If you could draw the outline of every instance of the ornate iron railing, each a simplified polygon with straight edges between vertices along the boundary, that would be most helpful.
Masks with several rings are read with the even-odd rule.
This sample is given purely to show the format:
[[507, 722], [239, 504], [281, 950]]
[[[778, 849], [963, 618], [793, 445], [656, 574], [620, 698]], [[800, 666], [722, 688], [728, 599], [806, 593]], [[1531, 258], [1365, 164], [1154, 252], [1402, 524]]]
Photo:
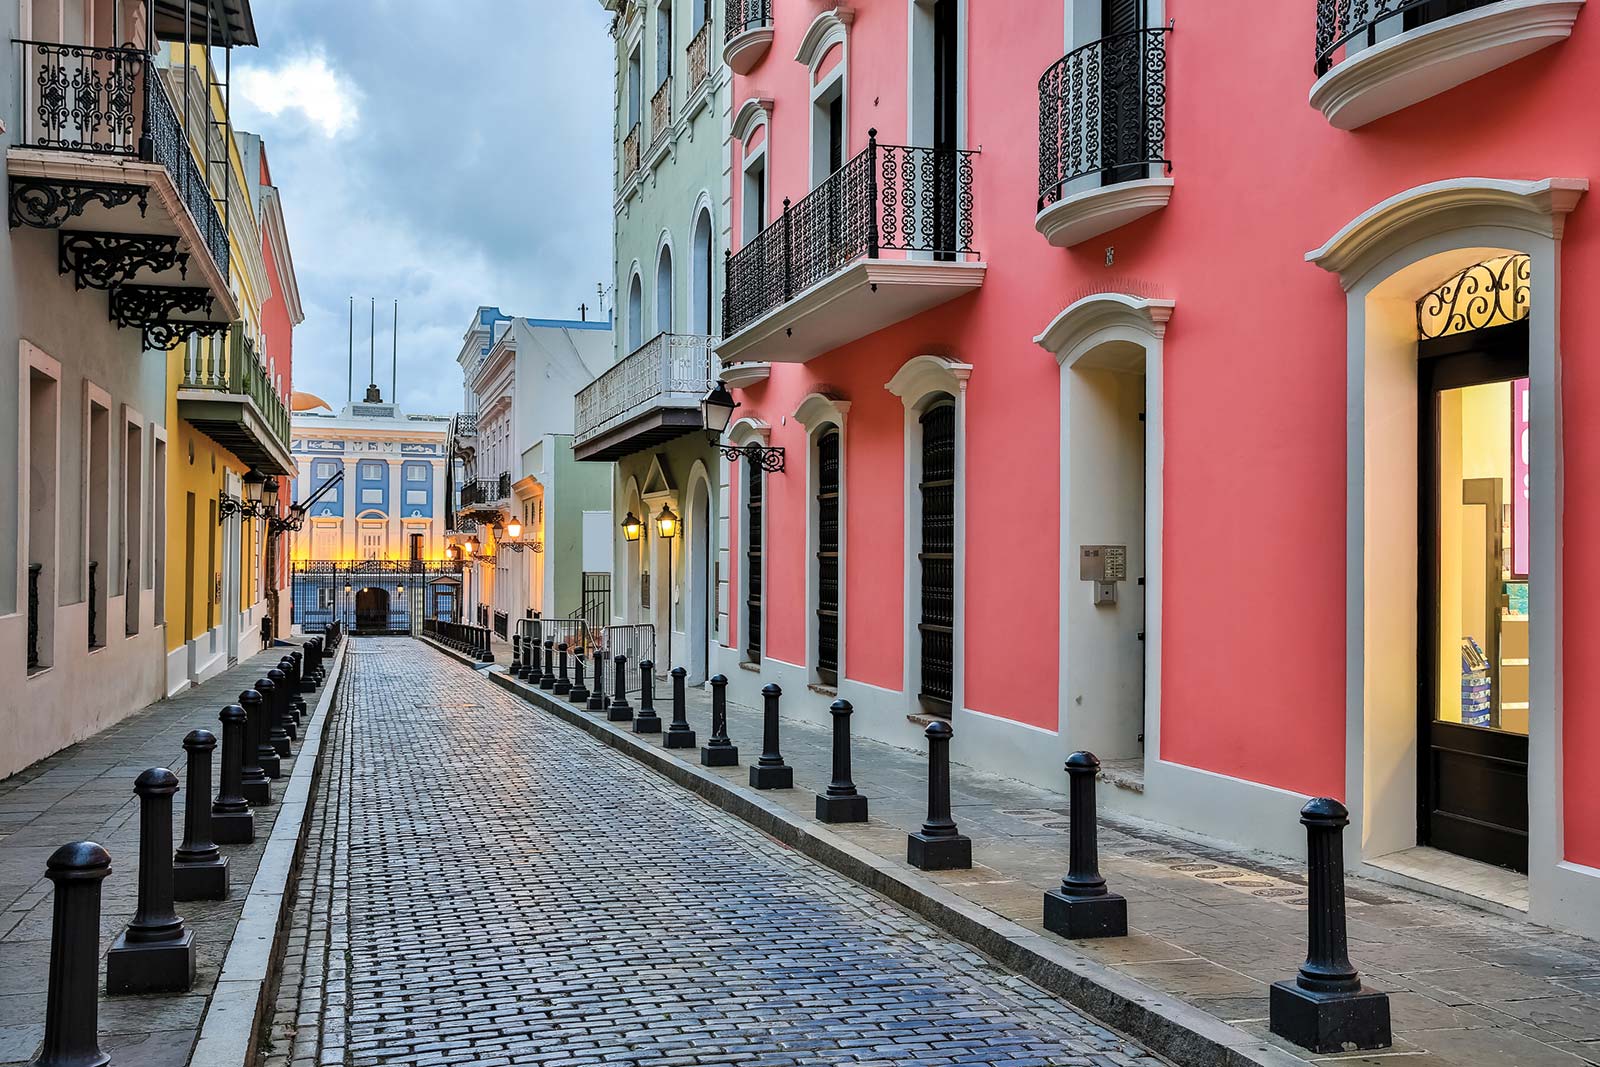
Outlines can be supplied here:
[[336, 622], [356, 632], [419, 633], [425, 618], [458, 621], [461, 617], [461, 582], [439, 582], [440, 577], [461, 579], [465, 566], [461, 561], [364, 560], [355, 561], [304, 560], [292, 563], [292, 620], [308, 633]]
[[731, 40], [745, 32], [772, 24], [771, 0], [727, 0], [725, 11], [725, 40]]
[[42, 572], [42, 564], [33, 563], [28, 566], [27, 608], [27, 669], [32, 670], [40, 666], [39, 638], [40, 630], [40, 584]]
[[1359, 48], [1369, 47], [1387, 36], [1453, 15], [1489, 5], [1500, 0], [1317, 0], [1315, 72], [1319, 77]]
[[688, 91], [691, 95], [709, 76], [710, 69], [709, 60], [709, 42], [711, 34], [711, 24], [708, 19], [699, 29], [689, 43], [686, 50], [686, 66], [688, 78]]
[[1527, 317], [1531, 307], [1531, 258], [1527, 255], [1514, 255], [1487, 260], [1467, 267], [1421, 297], [1415, 305], [1419, 339], [1427, 340], [1453, 334], [1511, 324]]
[[1039, 210], [1059, 200], [1068, 182], [1098, 172], [1121, 180], [1143, 176], [1148, 165], [1172, 166], [1165, 149], [1166, 41], [1169, 30], [1163, 27], [1116, 34], [1077, 48], [1052, 65], [1039, 81]]
[[647, 342], [583, 388], [575, 397], [575, 446], [583, 443], [654, 408], [669, 407], [696, 407], [711, 389], [713, 336], [663, 333]]
[[104, 47], [18, 40], [22, 73], [22, 111], [20, 145], [27, 147], [143, 159], [161, 163], [170, 175], [223, 279], [229, 274], [229, 241], [209, 186], [199, 166], [172, 103], [148, 53], [134, 47]]
[[730, 336], [775, 308], [857, 260], [879, 258], [883, 251], [924, 253], [943, 258], [973, 253], [973, 151], [878, 144], [873, 129], [866, 148], [796, 204], [786, 198], [781, 216], [726, 259], [723, 336]]
[[482, 479], [465, 483], [462, 487], [460, 495], [460, 507], [464, 509], [483, 506], [510, 499], [511, 495], [511, 480], [509, 472], [503, 472], [495, 479]]
[[640, 169], [640, 142], [641, 132], [639, 123], [635, 122], [624, 139], [622, 151], [622, 182], [628, 181]]
[[457, 413], [453, 418], [452, 436], [459, 440], [476, 436], [478, 431], [478, 414], [474, 412]]
[[187, 345], [182, 370], [182, 387], [188, 389], [210, 389], [229, 394], [246, 396], [253, 402], [276, 440], [286, 449], [290, 446], [290, 414], [253, 342], [244, 335], [242, 324], [235, 323], [226, 335], [226, 340], [211, 338]]
[[672, 79], [668, 77], [662, 81], [653, 95], [651, 103], [651, 146], [652, 150], [662, 142], [670, 128], [672, 120]]

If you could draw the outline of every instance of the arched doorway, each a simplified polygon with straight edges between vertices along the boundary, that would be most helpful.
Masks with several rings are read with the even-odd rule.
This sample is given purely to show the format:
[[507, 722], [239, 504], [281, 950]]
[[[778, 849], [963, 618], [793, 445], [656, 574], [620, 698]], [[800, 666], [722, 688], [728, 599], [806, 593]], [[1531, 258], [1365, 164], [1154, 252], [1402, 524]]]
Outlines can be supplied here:
[[689, 599], [687, 668], [690, 684], [702, 684], [709, 675], [709, 653], [713, 615], [710, 565], [712, 525], [708, 483], [704, 478], [695, 480], [692, 486], [687, 524], [685, 529], [689, 550], [686, 562], [688, 569], [686, 588]]
[[387, 630], [390, 598], [388, 589], [378, 587], [364, 587], [356, 592], [356, 632], [379, 632]]

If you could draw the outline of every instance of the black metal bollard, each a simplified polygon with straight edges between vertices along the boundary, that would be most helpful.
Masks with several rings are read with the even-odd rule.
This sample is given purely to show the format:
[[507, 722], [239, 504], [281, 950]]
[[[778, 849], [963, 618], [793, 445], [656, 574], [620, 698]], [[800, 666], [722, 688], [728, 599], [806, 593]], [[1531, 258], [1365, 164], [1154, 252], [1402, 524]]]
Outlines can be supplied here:
[[552, 692], [558, 696], [566, 696], [570, 694], [572, 685], [569, 679], [568, 652], [568, 645], [564, 642], [557, 644], [557, 651], [559, 659], [559, 669]]
[[[267, 680], [272, 683], [271, 693], [261, 689], [266, 710], [265, 723], [265, 733], [263, 738], [262, 768], [271, 779], [281, 778], [281, 760], [288, 746], [287, 735], [282, 726], [282, 719], [288, 682], [282, 670], [276, 667], [267, 671]], [[264, 749], [271, 749], [270, 758]]]
[[1079, 751], [1070, 755], [1064, 766], [1069, 780], [1070, 821], [1069, 840], [1069, 869], [1059, 889], [1044, 894], [1044, 927], [1070, 940], [1127, 936], [1127, 907], [1125, 897], [1108, 891], [1105, 880], [1098, 870], [1096, 783], [1100, 762], [1091, 752]]
[[212, 838], [210, 797], [212, 753], [218, 745], [215, 736], [207, 730], [193, 730], [184, 738], [183, 745], [187, 753], [184, 836], [173, 858], [174, 896], [178, 900], [226, 899], [229, 887], [228, 862]]
[[920, 831], [908, 835], [908, 863], [924, 870], [969, 869], [971, 865], [971, 840], [959, 832], [951, 814], [950, 792], [949, 747], [953, 734], [951, 726], [943, 721], [934, 721], [927, 726], [925, 733], [929, 743], [929, 814]]
[[521, 678], [522, 650], [522, 636], [518, 633], [513, 633], [511, 638], [512, 650], [512, 659], [507, 672], [514, 678]]
[[299, 649], [293, 649], [288, 653], [295, 665], [295, 671], [294, 676], [298, 685], [298, 691], [302, 693], [313, 692], [317, 687], [314, 681], [310, 678], [305, 653]]
[[587, 711], [605, 711], [607, 707], [607, 701], [603, 683], [605, 658], [603, 650], [597, 646], [593, 653], [593, 670], [594, 686], [587, 704]]
[[633, 711], [626, 698], [626, 670], [627, 656], [618, 654], [614, 658], [614, 684], [611, 702], [608, 707], [608, 721], [632, 721]]
[[639, 662], [640, 677], [639, 700], [639, 712], [634, 721], [634, 732], [644, 734], [653, 734], [662, 732], [662, 722], [653, 705], [654, 689], [654, 665], [651, 660], [645, 659]]
[[854, 707], [847, 699], [837, 699], [830, 705], [833, 726], [832, 749], [832, 779], [824, 792], [816, 796], [816, 819], [826, 823], [866, 822], [868, 818], [868, 799], [859, 794], [852, 780], [849, 720]]
[[176, 776], [166, 768], [149, 768], [137, 778], [134, 789], [140, 798], [140, 833], [137, 907], [133, 919], [108, 952], [106, 964], [107, 994], [185, 991], [192, 986], [195, 968], [194, 937], [173, 908], [172, 798], [179, 788]]
[[569, 702], [578, 705], [585, 705], [590, 697], [590, 693], [586, 685], [584, 665], [584, 657], [581, 647], [576, 649], [573, 658], [574, 681], [567, 695]]
[[288, 699], [291, 713], [289, 720], [285, 722], [285, 729], [292, 740], [298, 740], [299, 724], [309, 719], [309, 713], [302, 695], [298, 693], [292, 693]]
[[[261, 807], [272, 803], [271, 784], [260, 761], [262, 753], [261, 739], [265, 736], [266, 699], [258, 688], [242, 691], [239, 701], [247, 717], [241, 777], [241, 793], [252, 807]], [[271, 684], [267, 679], [257, 682], [258, 687]]]
[[738, 766], [738, 749], [732, 743], [727, 733], [726, 690], [729, 680], [719, 673], [710, 679], [712, 698], [712, 734], [707, 744], [701, 748], [701, 763], [705, 766]]
[[297, 691], [297, 685], [292, 673], [292, 660], [285, 656], [280, 662], [279, 669], [285, 676], [278, 689], [279, 713], [274, 723], [275, 728], [269, 737], [280, 758], [291, 756], [291, 729], [294, 717], [292, 702]]
[[214, 842], [230, 844], [246, 844], [254, 841], [253, 814], [242, 790], [244, 750], [247, 714], [239, 704], [224, 707], [219, 715], [222, 727], [220, 787], [211, 809], [211, 831]]
[[47, 860], [47, 876], [55, 885], [44, 1037], [40, 1053], [32, 1067], [104, 1067], [111, 1058], [98, 1047], [98, 977], [101, 882], [111, 871], [111, 856], [101, 845], [81, 840], [60, 846]]
[[692, 748], [696, 746], [696, 734], [688, 724], [686, 706], [686, 682], [687, 670], [679, 665], [670, 671], [672, 682], [672, 720], [664, 738], [664, 746], [669, 749]]
[[543, 645], [543, 660], [542, 671], [538, 683], [540, 689], [546, 691], [553, 691], [556, 681], [553, 665], [554, 655], [554, 639], [546, 639]]
[[762, 690], [764, 708], [763, 729], [763, 750], [757, 765], [750, 767], [749, 782], [754, 789], [765, 789], [793, 788], [793, 771], [784, 761], [779, 748], [779, 702], [783, 691], [777, 684], [769, 683]]
[[1295, 980], [1272, 983], [1269, 996], [1269, 1029], [1275, 1034], [1317, 1053], [1386, 1048], [1393, 1044], [1388, 994], [1364, 987], [1348, 956], [1342, 835], [1349, 821], [1347, 808], [1333, 798], [1313, 798], [1301, 809], [1300, 820], [1308, 832], [1308, 955]]

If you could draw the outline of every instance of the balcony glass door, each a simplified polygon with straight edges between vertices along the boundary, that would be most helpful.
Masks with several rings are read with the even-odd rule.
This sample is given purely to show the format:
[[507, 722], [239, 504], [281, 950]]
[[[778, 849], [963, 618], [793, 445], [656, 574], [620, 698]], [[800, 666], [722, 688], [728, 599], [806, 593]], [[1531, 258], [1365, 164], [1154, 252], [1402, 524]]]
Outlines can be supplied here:
[[1526, 502], [1528, 389], [1527, 325], [1525, 321], [1422, 342], [1419, 347], [1421, 492], [1420, 714], [1422, 737], [1419, 791], [1419, 842], [1526, 873], [1528, 813], [1527, 786], [1530, 656], [1527, 563], [1531, 521]]

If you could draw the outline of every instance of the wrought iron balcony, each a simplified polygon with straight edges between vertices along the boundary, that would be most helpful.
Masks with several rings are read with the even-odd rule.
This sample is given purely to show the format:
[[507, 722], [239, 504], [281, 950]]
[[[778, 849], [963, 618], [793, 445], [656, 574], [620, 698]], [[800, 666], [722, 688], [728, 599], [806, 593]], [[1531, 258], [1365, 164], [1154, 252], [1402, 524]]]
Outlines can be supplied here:
[[1147, 176], [1149, 166], [1172, 167], [1165, 150], [1166, 114], [1166, 27], [1118, 33], [1073, 50], [1049, 68], [1039, 82], [1039, 132], [1040, 164], [1038, 209], [1042, 210], [1062, 198], [1069, 183], [1095, 173], [1107, 182]]
[[686, 51], [688, 82], [688, 91], [692, 95], [709, 76], [709, 45], [711, 34], [711, 24], [709, 20], [702, 24], [688, 45]]
[[672, 120], [672, 79], [668, 76], [660, 84], [652, 97], [651, 106], [651, 127], [652, 137], [650, 146], [652, 151], [663, 142], [670, 128]]
[[510, 472], [502, 472], [496, 479], [481, 479], [464, 483], [460, 491], [459, 512], [464, 514], [470, 512], [487, 512], [498, 511], [502, 503], [510, 500], [512, 493]]
[[723, 49], [723, 60], [736, 74], [747, 75], [768, 51], [774, 38], [772, 6], [771, 0], [727, 0], [724, 10], [725, 38]]
[[1315, 73], [1320, 77], [1352, 51], [1373, 45], [1390, 35], [1450, 16], [1496, 3], [1501, 0], [1318, 0], [1317, 12]]
[[712, 348], [716, 340], [710, 336], [661, 333], [609, 369], [575, 395], [575, 459], [610, 462], [704, 427], [699, 405], [712, 387]]
[[772, 26], [772, 9], [771, 0], [727, 0], [725, 10], [725, 34], [727, 40], [732, 40], [751, 30]]
[[[193, 153], [173, 104], [148, 52], [132, 47], [101, 47], [18, 40], [22, 82], [22, 108], [17, 147], [157, 163], [164, 167], [224, 282], [229, 272], [229, 239], [206, 178]], [[148, 210], [148, 189], [137, 191], [142, 212]], [[45, 194], [36, 190], [31, 197], [36, 210], [43, 206]], [[98, 201], [110, 207], [108, 190]], [[19, 206], [13, 202], [12, 214], [15, 225]]]
[[[866, 148], [796, 204], [785, 198], [783, 214], [725, 260], [724, 341], [716, 350], [726, 363], [739, 359], [801, 361], [954, 297], [982, 283], [982, 265], [961, 261], [976, 254], [973, 245], [973, 151], [879, 144], [873, 129]], [[832, 307], [837, 297], [851, 295], [858, 282], [870, 289], [873, 306]], [[832, 320], [813, 314], [827, 305]], [[796, 312], [784, 312], [791, 303], [799, 306]]]
[[640, 170], [640, 144], [641, 132], [640, 123], [635, 122], [624, 139], [622, 150], [622, 180], [625, 184]]
[[290, 454], [290, 415], [253, 343], [244, 336], [242, 325], [236, 323], [225, 337], [187, 345], [178, 395], [179, 415], [264, 475], [290, 475], [296, 470]]
[[453, 416], [451, 424], [451, 438], [453, 449], [458, 454], [471, 452], [475, 449], [478, 432], [478, 414], [474, 412], [462, 412]]

